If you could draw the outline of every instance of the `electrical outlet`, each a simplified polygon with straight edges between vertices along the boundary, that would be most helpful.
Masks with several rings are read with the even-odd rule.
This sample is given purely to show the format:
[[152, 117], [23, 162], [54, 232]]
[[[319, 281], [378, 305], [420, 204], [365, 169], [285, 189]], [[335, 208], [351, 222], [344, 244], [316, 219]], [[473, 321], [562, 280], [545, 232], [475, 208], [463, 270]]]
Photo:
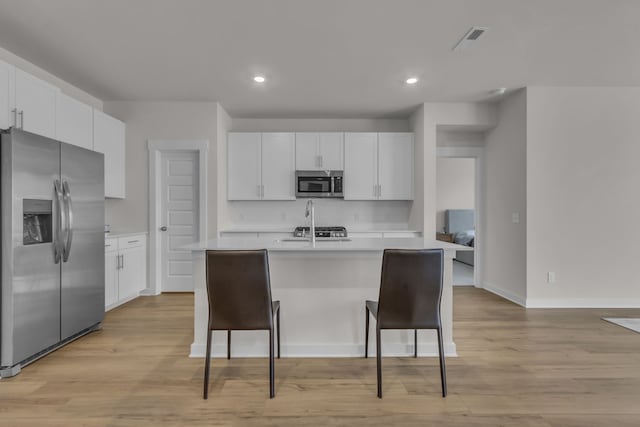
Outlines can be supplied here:
[[551, 284], [556, 282], [556, 273], [554, 272], [548, 272], [547, 277], [547, 283]]

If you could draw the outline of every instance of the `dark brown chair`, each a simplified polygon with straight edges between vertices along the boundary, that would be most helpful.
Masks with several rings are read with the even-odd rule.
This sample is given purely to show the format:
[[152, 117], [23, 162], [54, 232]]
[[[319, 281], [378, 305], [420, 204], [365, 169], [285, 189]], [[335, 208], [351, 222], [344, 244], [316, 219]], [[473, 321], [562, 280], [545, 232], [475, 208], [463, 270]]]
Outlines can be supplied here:
[[227, 357], [230, 358], [231, 330], [269, 330], [269, 352], [270, 398], [275, 397], [274, 378], [274, 317], [276, 325], [278, 358], [280, 358], [280, 301], [272, 301], [271, 295], [268, 256], [266, 250], [216, 250], [206, 252], [206, 275], [209, 312], [205, 361], [204, 388], [204, 399], [208, 399], [208, 394], [212, 337], [212, 330], [226, 330], [228, 334], [227, 338]]
[[382, 398], [381, 355], [381, 329], [414, 329], [414, 357], [417, 357], [417, 329], [437, 329], [442, 389], [443, 398], [447, 396], [446, 377], [440, 309], [443, 287], [443, 268], [444, 256], [443, 249], [413, 250], [386, 249], [383, 255], [379, 302], [366, 301], [365, 359], [368, 355], [369, 313], [376, 318], [377, 372], [378, 397]]

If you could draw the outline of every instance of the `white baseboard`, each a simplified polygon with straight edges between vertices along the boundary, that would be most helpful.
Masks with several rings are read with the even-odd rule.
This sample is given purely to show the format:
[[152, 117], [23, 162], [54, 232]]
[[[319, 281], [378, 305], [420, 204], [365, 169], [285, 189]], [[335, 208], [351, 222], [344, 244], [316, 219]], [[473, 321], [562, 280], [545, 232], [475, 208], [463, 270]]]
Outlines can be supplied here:
[[486, 290], [504, 298], [512, 302], [521, 306], [526, 307], [526, 301], [525, 297], [516, 294], [510, 291], [505, 290], [488, 282], [484, 282], [482, 287]]
[[526, 308], [640, 308], [640, 300], [636, 299], [616, 298], [537, 298], [527, 298], [526, 303]]
[[[315, 345], [283, 345], [281, 349], [281, 357], [297, 357], [301, 358], [324, 357], [364, 357], [364, 345], [352, 344], [342, 344]], [[232, 346], [232, 357], [268, 357], [268, 353], [258, 346], [237, 343]], [[413, 345], [393, 344], [383, 344], [383, 357], [408, 357], [413, 356]], [[438, 343], [418, 343], [418, 356], [423, 357], [438, 357]], [[192, 343], [189, 358], [204, 358], [206, 351], [206, 344], [200, 344]], [[226, 344], [214, 344], [212, 349], [213, 357], [219, 357], [226, 358]], [[450, 357], [457, 357], [457, 350], [454, 342], [445, 343], [445, 356]], [[375, 357], [375, 344], [370, 341], [369, 357]]]

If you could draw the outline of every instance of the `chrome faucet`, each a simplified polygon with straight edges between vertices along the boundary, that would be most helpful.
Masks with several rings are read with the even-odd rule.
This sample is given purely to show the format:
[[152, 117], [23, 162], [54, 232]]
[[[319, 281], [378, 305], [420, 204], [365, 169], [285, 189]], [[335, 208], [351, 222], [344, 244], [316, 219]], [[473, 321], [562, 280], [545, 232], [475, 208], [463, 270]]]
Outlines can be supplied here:
[[309, 199], [307, 203], [306, 208], [305, 217], [309, 217], [310, 215], [310, 228], [311, 240], [312, 246], [315, 246], [316, 242], [315, 223], [315, 215], [314, 211], [313, 200]]

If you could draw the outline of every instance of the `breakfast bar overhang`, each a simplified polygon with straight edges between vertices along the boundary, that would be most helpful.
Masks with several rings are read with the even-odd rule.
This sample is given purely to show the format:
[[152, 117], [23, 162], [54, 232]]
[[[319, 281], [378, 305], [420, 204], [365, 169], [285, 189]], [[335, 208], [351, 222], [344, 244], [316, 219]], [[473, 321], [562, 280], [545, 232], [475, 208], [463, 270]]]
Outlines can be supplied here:
[[[309, 242], [290, 239], [252, 239], [222, 238], [197, 243], [184, 247], [192, 251], [194, 274], [194, 341], [191, 345], [190, 357], [205, 357], [208, 308], [206, 285], [205, 256], [207, 250], [239, 250], [268, 249], [272, 298], [281, 301], [281, 348], [283, 357], [360, 357], [364, 356], [365, 300], [378, 300], [383, 249], [427, 249], [440, 248], [444, 250], [444, 286], [441, 307], [445, 353], [449, 356], [456, 356], [456, 349], [452, 332], [452, 265], [456, 250], [466, 250], [464, 246], [419, 238], [365, 238], [346, 241], [317, 241], [314, 246]], [[233, 331], [232, 357], [264, 357], [268, 355], [267, 331]], [[384, 356], [408, 356], [414, 353], [413, 330], [383, 330], [382, 335], [382, 351]], [[436, 330], [418, 330], [418, 356], [438, 356]], [[213, 357], [226, 357], [226, 331], [215, 331], [213, 335]], [[370, 345], [374, 348], [375, 327], [371, 330]]]

